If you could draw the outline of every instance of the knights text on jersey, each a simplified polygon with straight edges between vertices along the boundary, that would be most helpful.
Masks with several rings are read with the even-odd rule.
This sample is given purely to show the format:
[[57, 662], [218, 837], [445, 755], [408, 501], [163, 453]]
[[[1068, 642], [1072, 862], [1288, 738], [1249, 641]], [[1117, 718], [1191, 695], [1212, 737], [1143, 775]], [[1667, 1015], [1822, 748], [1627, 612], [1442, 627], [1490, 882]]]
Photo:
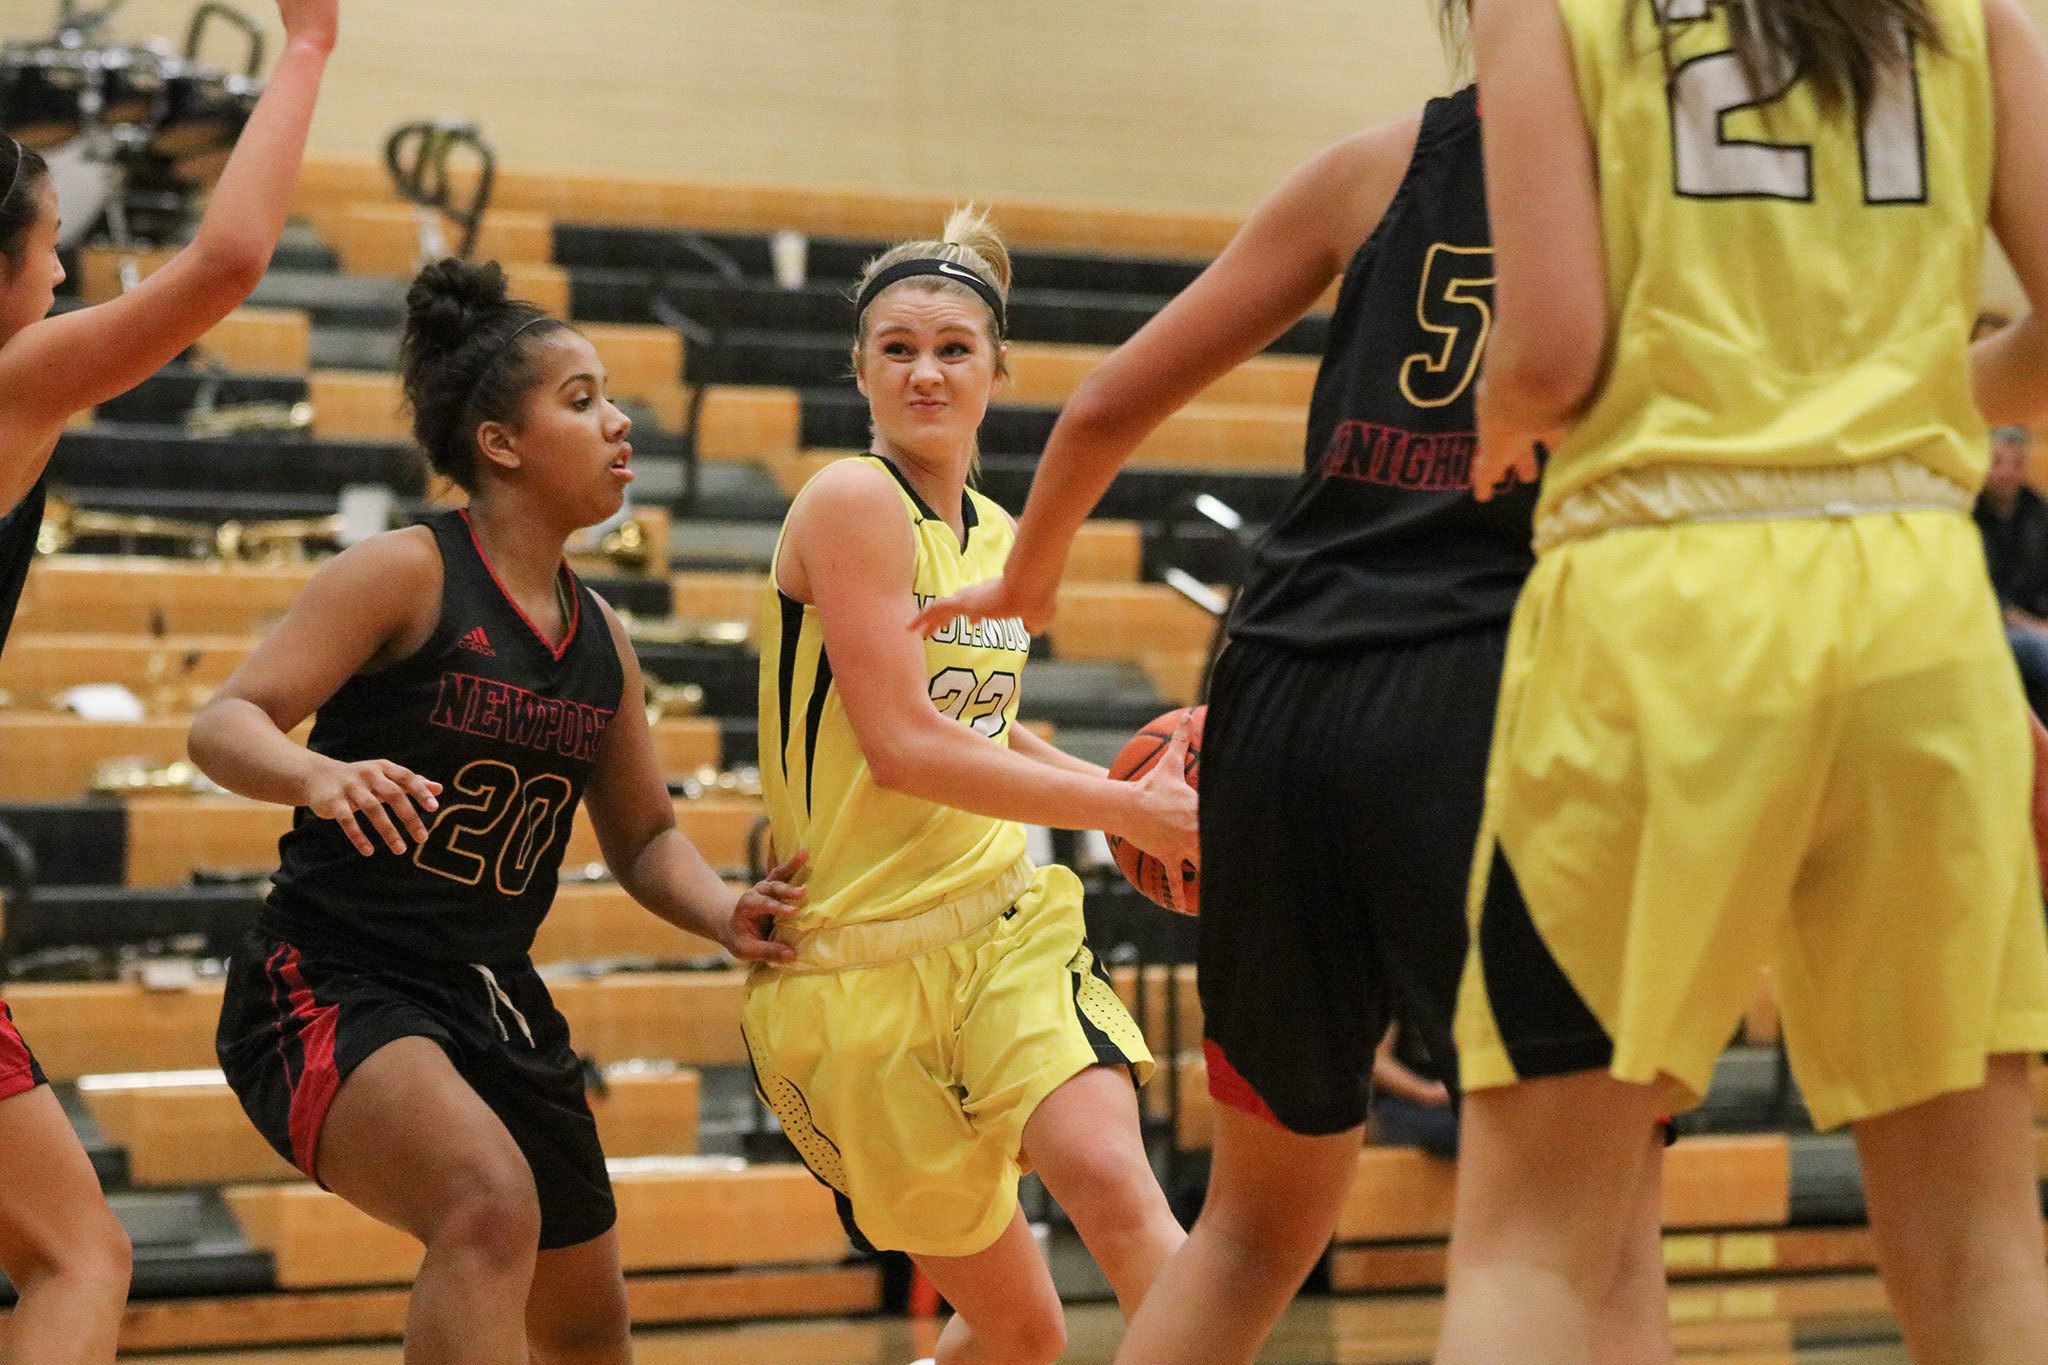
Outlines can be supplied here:
[[1493, 266], [1476, 94], [1471, 88], [1428, 104], [1407, 176], [1375, 232], [1356, 254], [1342, 282], [1310, 408], [1303, 477], [1290, 504], [1259, 545], [1232, 618], [1232, 635], [1307, 650], [1402, 643], [1504, 622], [1534, 561], [1530, 545], [1534, 490], [1521, 487], [1482, 505], [1470, 495], [1470, 470], [1476, 443], [1474, 389], [1492, 319]]
[[570, 602], [567, 632], [558, 647], [547, 642], [501, 586], [462, 512], [430, 517], [444, 571], [440, 620], [426, 644], [413, 656], [386, 669], [354, 676], [318, 711], [308, 746], [345, 763], [384, 758], [443, 784], [425, 842], [396, 855], [381, 845], [367, 858], [351, 846], [336, 824], [301, 808], [280, 844], [280, 864], [264, 915], [264, 929], [282, 940], [316, 942], [341, 936], [432, 960], [478, 963], [505, 961], [526, 954], [553, 899], [559, 868], [601, 739], [621, 703], [625, 673], [596, 597], [564, 565], [559, 572]]

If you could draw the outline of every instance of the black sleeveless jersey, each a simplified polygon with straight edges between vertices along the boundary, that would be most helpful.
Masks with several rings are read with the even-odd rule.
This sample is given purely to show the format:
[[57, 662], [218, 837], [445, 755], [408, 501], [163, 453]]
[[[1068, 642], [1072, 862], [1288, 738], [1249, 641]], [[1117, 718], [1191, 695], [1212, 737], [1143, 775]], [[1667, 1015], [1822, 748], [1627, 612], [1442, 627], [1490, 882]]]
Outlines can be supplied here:
[[351, 677], [317, 713], [308, 747], [345, 762], [385, 758], [444, 785], [426, 842], [395, 855], [373, 834], [377, 852], [365, 858], [334, 823], [300, 807], [286, 836], [261, 924], [275, 937], [307, 945], [355, 943], [440, 962], [495, 963], [526, 955], [552, 900], [573, 820], [600, 741], [622, 699], [625, 672], [596, 598], [563, 566], [560, 573], [570, 600], [568, 631], [559, 650], [550, 646], [500, 584], [462, 512], [430, 516], [444, 569], [440, 616], [431, 637], [415, 654], [393, 666]]
[[35, 555], [46, 499], [45, 483], [40, 478], [32, 489], [10, 513], [0, 519], [0, 648], [5, 646], [27, 577]]
[[1482, 505], [1469, 492], [1475, 433], [1474, 389], [1492, 314], [1493, 269], [1476, 93], [1469, 88], [1427, 106], [1409, 172], [1380, 224], [1352, 261], [1342, 283], [1310, 408], [1304, 475], [1291, 502], [1256, 550], [1231, 620], [1231, 635], [1307, 650], [1401, 643], [1506, 621], [1534, 561], [1530, 542], [1535, 489], [1507, 489]]

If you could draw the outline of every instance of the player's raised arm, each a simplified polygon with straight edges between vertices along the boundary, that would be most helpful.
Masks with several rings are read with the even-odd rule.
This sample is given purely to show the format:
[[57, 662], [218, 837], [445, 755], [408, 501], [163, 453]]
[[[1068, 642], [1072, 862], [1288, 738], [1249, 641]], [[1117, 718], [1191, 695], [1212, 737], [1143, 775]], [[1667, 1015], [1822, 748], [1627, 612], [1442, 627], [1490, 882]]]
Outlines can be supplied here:
[[1974, 378], [1978, 405], [1988, 420], [1997, 425], [2030, 423], [2048, 415], [2048, 329], [2042, 315], [2048, 304], [2048, 49], [2030, 17], [2016, 0], [1985, 0], [1995, 106], [1996, 154], [1990, 224], [2016, 271], [2032, 311], [2016, 323], [1979, 343], [1974, 352]]
[[1603, 243], [1593, 142], [1577, 92], [1564, 20], [1553, 0], [1473, 0], [1473, 42], [1482, 102], [1488, 202], [1496, 255], [1495, 313], [1479, 398], [1480, 452], [1473, 473], [1475, 493], [1485, 498], [1511, 468], [1534, 474], [1532, 447], [1570, 423], [1593, 395], [1601, 370], [1608, 324]]
[[[0, 344], [0, 436], [0, 461], [36, 459], [41, 443], [29, 438], [138, 383], [176, 357], [247, 297], [261, 279], [287, 219], [323, 71], [336, 39], [339, 0], [277, 0], [286, 31], [286, 47], [228, 162], [193, 241], [136, 288], [105, 304], [34, 322]], [[33, 482], [34, 472], [0, 466], [0, 490]], [[46, 210], [54, 219], [55, 199], [46, 187]]]
[[1160, 424], [1232, 369], [1260, 353], [1306, 313], [1378, 224], [1399, 185], [1416, 143], [1419, 115], [1410, 115], [1344, 139], [1298, 168], [1263, 202], [1216, 260], [1200, 276], [1086, 378], [1065, 405], [1038, 466], [1004, 576], [934, 603], [917, 616], [914, 628], [928, 635], [959, 615], [985, 620], [1019, 616], [1033, 632], [1050, 620], [1071, 541], [1131, 454]]

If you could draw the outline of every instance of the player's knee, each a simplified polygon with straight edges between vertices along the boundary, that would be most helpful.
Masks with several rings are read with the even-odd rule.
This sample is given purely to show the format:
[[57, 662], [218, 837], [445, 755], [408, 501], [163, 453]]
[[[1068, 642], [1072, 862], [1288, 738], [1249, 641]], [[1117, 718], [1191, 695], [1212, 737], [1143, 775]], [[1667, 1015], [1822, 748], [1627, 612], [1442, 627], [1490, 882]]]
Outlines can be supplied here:
[[1010, 1324], [1001, 1341], [996, 1344], [996, 1358], [1006, 1365], [1055, 1365], [1067, 1351], [1067, 1337], [1063, 1313], [1056, 1303], [1051, 1308], [1022, 1313]]
[[587, 1354], [625, 1347], [631, 1339], [631, 1317], [623, 1283], [618, 1284], [614, 1293], [594, 1295], [581, 1299], [567, 1310], [529, 1319], [529, 1342], [540, 1362], [587, 1358]]
[[1294, 1203], [1256, 1199], [1218, 1198], [1214, 1189], [1199, 1218], [1210, 1234], [1233, 1248], [1233, 1259], [1255, 1274], [1277, 1278], [1304, 1278], [1328, 1247], [1332, 1233], [1331, 1220], [1320, 1216], [1311, 1202]]
[[511, 1268], [530, 1261], [537, 1254], [542, 1216], [531, 1174], [523, 1161], [482, 1161], [466, 1170], [447, 1192], [447, 1198], [427, 1239], [431, 1245], [472, 1256], [489, 1265]]
[[44, 1286], [60, 1283], [116, 1300], [125, 1298], [132, 1274], [133, 1250], [128, 1234], [109, 1209], [67, 1222], [60, 1236], [20, 1241], [1, 1267], [21, 1293], [31, 1293]]
[[1077, 1226], [1088, 1225], [1103, 1229], [1136, 1231], [1143, 1228], [1151, 1217], [1166, 1210], [1152, 1170], [1111, 1144], [1086, 1147], [1061, 1159], [1056, 1197]]

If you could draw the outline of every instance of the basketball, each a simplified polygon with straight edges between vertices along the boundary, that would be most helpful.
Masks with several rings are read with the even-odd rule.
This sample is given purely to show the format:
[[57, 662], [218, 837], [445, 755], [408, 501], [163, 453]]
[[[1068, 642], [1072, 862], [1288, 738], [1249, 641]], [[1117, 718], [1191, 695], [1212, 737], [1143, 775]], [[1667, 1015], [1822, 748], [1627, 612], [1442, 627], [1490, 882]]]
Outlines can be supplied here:
[[[1193, 722], [1184, 774], [1190, 786], [1198, 786], [1201, 738], [1207, 706], [1177, 708], [1154, 719], [1122, 747], [1108, 771], [1114, 780], [1134, 780], [1148, 771], [1167, 748], [1184, 716], [1192, 714]], [[1158, 905], [1190, 916], [1198, 913], [1199, 874], [1185, 865], [1180, 871], [1180, 905], [1173, 904], [1169, 896], [1168, 872], [1161, 860], [1111, 834], [1107, 840], [1120, 870], [1137, 890]]]

